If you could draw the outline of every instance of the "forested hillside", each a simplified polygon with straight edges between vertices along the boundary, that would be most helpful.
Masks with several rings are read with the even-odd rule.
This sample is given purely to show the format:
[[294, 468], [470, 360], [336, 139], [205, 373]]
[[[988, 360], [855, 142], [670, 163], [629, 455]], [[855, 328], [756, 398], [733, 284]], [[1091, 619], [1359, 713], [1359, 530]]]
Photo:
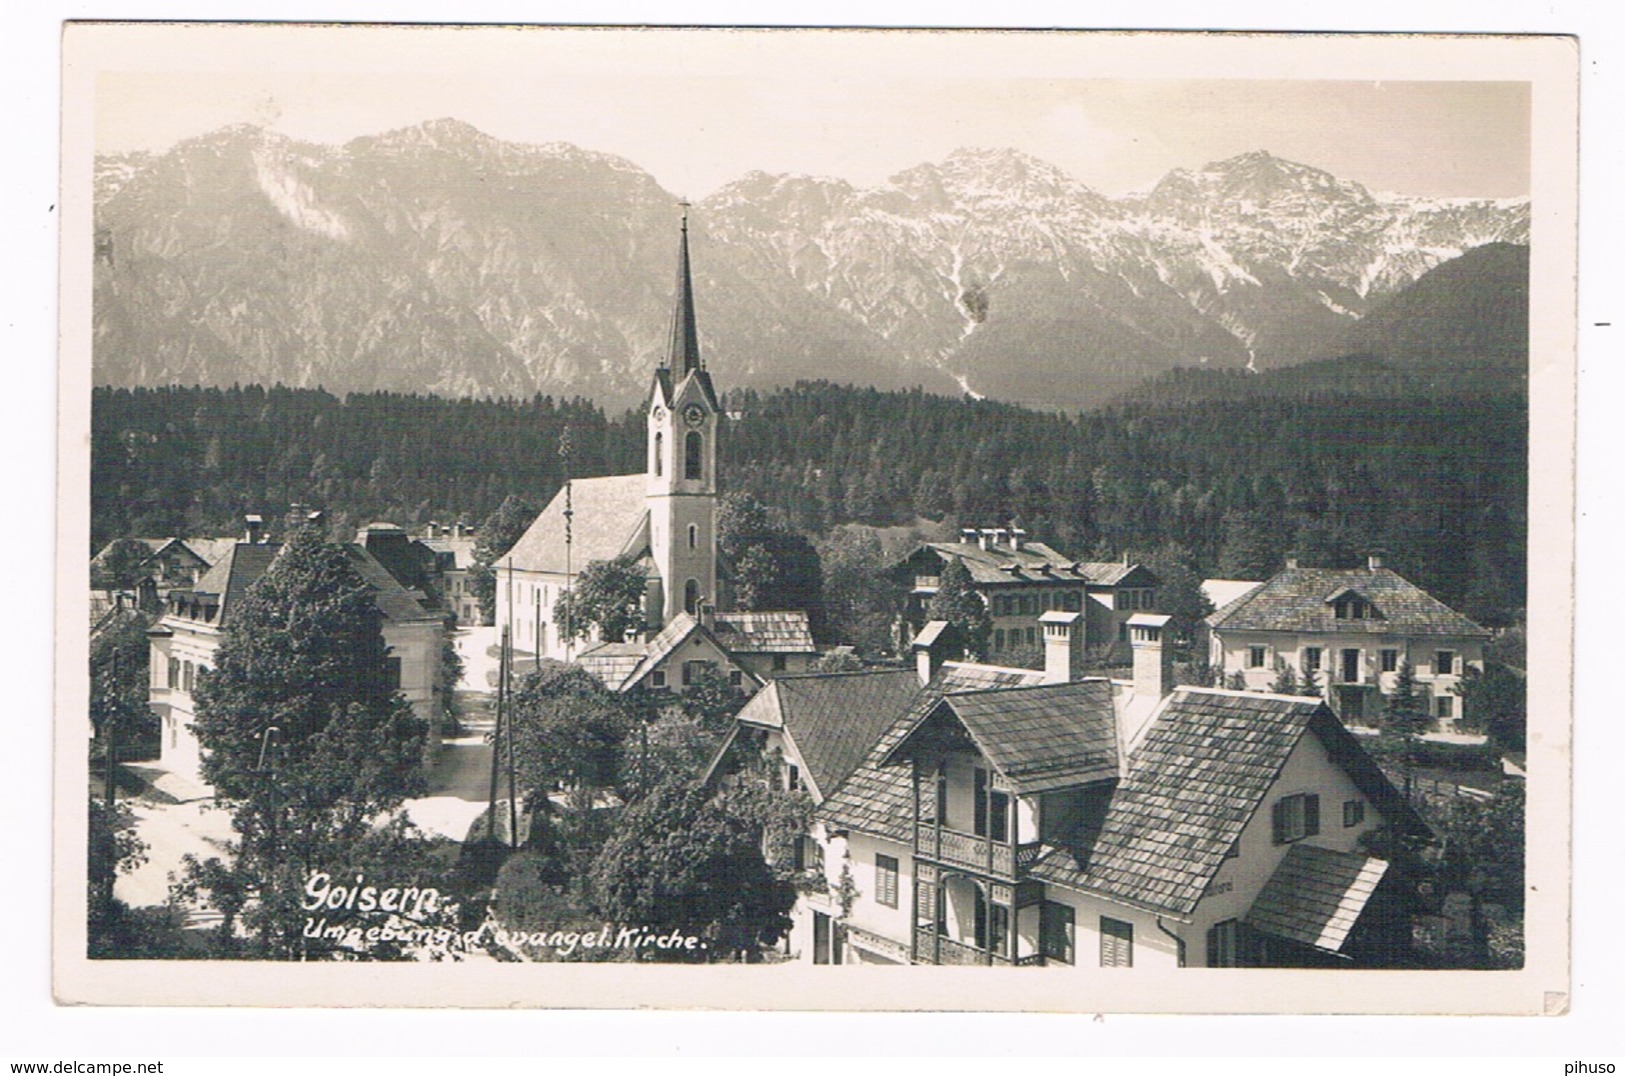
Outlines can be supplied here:
[[[1077, 557], [1133, 554], [1181, 561], [1202, 575], [1261, 579], [1292, 549], [1310, 563], [1343, 564], [1381, 546], [1395, 568], [1478, 619], [1504, 624], [1522, 608], [1526, 550], [1527, 404], [1522, 392], [1393, 396], [1376, 391], [1158, 395], [1071, 418], [993, 402], [805, 383], [769, 394], [735, 393], [727, 406], [736, 413], [723, 442], [723, 484], [783, 510], [794, 526], [814, 537], [841, 523], [987, 525], [1011, 519]], [[571, 426], [576, 476], [632, 472], [643, 467], [643, 417], [639, 411], [612, 418], [583, 400], [476, 401], [393, 394], [334, 396], [316, 389], [97, 389], [93, 401], [92, 546], [121, 535], [230, 534], [245, 511], [275, 516], [291, 501], [324, 505], [337, 532], [380, 518], [414, 526], [432, 519], [480, 521], [511, 492], [543, 504], [563, 481], [558, 434]]]

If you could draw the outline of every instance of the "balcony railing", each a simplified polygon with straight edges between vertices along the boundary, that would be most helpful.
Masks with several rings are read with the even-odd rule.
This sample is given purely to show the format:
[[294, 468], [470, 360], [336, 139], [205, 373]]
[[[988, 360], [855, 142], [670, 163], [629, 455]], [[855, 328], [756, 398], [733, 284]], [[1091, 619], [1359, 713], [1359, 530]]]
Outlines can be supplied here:
[[916, 927], [916, 949], [918, 962], [948, 966], [1008, 966], [1011, 962], [1007, 957], [937, 934], [928, 927]]
[[928, 821], [919, 821], [915, 827], [915, 852], [940, 864], [963, 867], [1012, 881], [1017, 880], [1018, 871], [1025, 870], [1038, 855], [1041, 846], [1036, 842], [1018, 845], [1013, 850], [1010, 843], [945, 828], [939, 828]]

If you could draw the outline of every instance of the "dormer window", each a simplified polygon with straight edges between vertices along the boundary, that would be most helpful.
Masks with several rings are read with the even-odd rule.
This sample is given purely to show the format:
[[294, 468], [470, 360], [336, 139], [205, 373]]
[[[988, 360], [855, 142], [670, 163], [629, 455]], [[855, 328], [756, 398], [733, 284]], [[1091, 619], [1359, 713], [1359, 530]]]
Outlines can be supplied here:
[[1378, 619], [1380, 615], [1375, 605], [1357, 592], [1350, 590], [1345, 590], [1332, 596], [1331, 601], [1334, 612], [1334, 618], [1338, 620], [1361, 620]]

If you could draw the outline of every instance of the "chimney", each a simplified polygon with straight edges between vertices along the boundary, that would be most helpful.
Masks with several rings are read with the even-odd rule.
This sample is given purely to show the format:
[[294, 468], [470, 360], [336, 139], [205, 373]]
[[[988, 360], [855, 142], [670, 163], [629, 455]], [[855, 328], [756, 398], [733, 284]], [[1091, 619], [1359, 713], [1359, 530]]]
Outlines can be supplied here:
[[1377, 550], [1369, 553], [1367, 558], [1369, 571], [1376, 571], [1385, 567], [1384, 552]]
[[1077, 678], [1082, 669], [1083, 639], [1082, 614], [1078, 612], [1049, 611], [1039, 617], [1044, 643], [1044, 679], [1046, 683], [1067, 683]]
[[1015, 551], [1020, 551], [1026, 538], [1027, 533], [1024, 529], [1018, 528], [1012, 528], [1010, 531], [1010, 540], [1011, 548]]
[[962, 528], [960, 531], [960, 544], [972, 544], [977, 541], [978, 533], [975, 528]]
[[716, 627], [714, 605], [707, 601], [698, 602], [699, 621], [706, 630], [714, 632]]
[[1001, 527], [993, 529], [993, 543], [996, 545], [1009, 544], [1010, 540], [1010, 533], [1008, 529]]
[[946, 658], [949, 642], [949, 636], [953, 634], [946, 621], [937, 620], [927, 623], [915, 637], [912, 644], [918, 677], [922, 686], [929, 683]]
[[993, 543], [994, 537], [994, 531], [990, 528], [982, 528], [978, 533], [978, 542], [979, 546], [983, 551], [987, 551]]
[[255, 514], [245, 515], [245, 523], [244, 544], [257, 544], [262, 540], [263, 521], [262, 516]]
[[1288, 570], [1294, 570], [1299, 568], [1299, 557], [1295, 554], [1287, 554], [1284, 559], [1284, 567]]
[[1172, 650], [1166, 644], [1165, 635], [1170, 617], [1163, 614], [1137, 613], [1128, 619], [1133, 658], [1133, 696], [1159, 700], [1171, 693], [1174, 688]]

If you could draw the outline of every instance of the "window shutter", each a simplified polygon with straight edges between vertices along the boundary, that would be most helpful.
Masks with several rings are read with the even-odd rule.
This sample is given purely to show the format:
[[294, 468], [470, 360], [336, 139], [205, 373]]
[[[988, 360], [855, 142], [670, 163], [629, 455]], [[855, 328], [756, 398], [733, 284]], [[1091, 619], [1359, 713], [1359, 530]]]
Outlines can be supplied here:
[[1272, 807], [1272, 842], [1277, 845], [1285, 843], [1287, 839], [1286, 830], [1286, 804], [1284, 800], [1277, 800]]
[[1312, 794], [1305, 797], [1304, 812], [1304, 836], [1316, 836], [1320, 832], [1319, 821], [1319, 802], [1320, 798], [1318, 794]]

